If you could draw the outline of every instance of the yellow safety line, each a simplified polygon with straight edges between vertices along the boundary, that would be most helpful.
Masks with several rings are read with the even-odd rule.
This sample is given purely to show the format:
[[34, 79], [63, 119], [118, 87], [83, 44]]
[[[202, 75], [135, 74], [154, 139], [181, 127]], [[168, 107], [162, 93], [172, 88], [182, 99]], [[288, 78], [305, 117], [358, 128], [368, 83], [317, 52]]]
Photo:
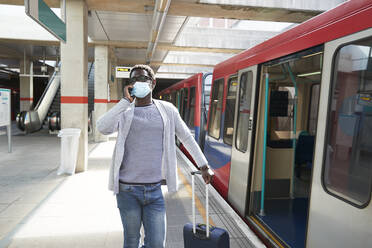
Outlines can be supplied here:
[[266, 233], [279, 247], [284, 248], [286, 248], [269, 232], [255, 217], [251, 216], [249, 217]]
[[[184, 185], [187, 192], [191, 199], [192, 195], [192, 188], [191, 186], [179, 168], [177, 168], [179, 177]], [[206, 210], [199, 199], [195, 193], [195, 204], [196, 208], [198, 211], [202, 216], [205, 223], [206, 223]], [[209, 221], [210, 225], [215, 226], [215, 224], [211, 218], [212, 217], [209, 217]]]

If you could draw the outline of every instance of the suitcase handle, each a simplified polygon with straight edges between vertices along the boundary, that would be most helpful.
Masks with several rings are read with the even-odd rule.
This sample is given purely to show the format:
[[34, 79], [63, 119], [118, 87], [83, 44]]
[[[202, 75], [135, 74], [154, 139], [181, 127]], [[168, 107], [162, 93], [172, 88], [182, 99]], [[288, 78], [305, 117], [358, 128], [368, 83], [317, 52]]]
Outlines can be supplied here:
[[[204, 224], [197, 224], [196, 227], [196, 233], [194, 235], [197, 237], [202, 240], [204, 239], [208, 239], [208, 237], [206, 235], [206, 225]], [[214, 228], [214, 227], [210, 225], [209, 227], [210, 229], [208, 230], [212, 231]]]
[[[195, 174], [201, 175], [202, 174], [201, 171], [193, 171], [191, 172], [192, 180], [192, 205], [193, 223], [193, 233], [196, 234], [196, 223], [195, 204], [195, 180], [194, 178]], [[206, 237], [209, 238], [210, 229], [209, 222], [209, 201], [208, 184], [205, 184], [206, 190]]]

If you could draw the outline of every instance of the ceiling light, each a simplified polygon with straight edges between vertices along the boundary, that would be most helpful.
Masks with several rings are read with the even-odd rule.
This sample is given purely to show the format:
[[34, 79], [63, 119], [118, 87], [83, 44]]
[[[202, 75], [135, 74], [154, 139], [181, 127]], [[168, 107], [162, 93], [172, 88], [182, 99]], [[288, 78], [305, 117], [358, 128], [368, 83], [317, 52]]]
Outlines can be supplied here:
[[321, 73], [321, 71], [315, 71], [317, 72], [312, 72], [308, 73], [298, 74], [297, 77], [306, 77], [316, 75], [320, 75]]
[[305, 55], [306, 56], [302, 56], [302, 58], [306, 58], [321, 54], [324, 52], [322, 51], [316, 53]]

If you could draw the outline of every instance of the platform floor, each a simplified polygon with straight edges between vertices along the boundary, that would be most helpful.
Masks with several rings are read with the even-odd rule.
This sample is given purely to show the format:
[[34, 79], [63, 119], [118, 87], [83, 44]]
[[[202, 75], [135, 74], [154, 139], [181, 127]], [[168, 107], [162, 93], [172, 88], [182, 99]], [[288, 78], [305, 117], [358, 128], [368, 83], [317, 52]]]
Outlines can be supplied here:
[[297, 198], [293, 199], [283, 199], [265, 200], [265, 216], [262, 217], [258, 215], [258, 217], [263, 221], [276, 233], [281, 237], [283, 241], [287, 243], [290, 247], [301, 248], [305, 248], [305, 239], [307, 219], [308, 205], [308, 198]]
[[[26, 136], [18, 132], [13, 137], [13, 151], [10, 155], [7, 151], [7, 138], [4, 133], [0, 133], [0, 248], [57, 247], [103, 247], [118, 248], [122, 247], [123, 233], [115, 198], [111, 192], [107, 190], [108, 170], [115, 141], [114, 136], [107, 142], [97, 144], [89, 143], [89, 168], [87, 172], [76, 174], [72, 176], [57, 176], [56, 171], [59, 165], [60, 155], [60, 140], [54, 135], [49, 135], [45, 130], [37, 133]], [[175, 195], [168, 194], [164, 188], [167, 212], [167, 237], [166, 248], [183, 248], [183, 225], [187, 222], [191, 222], [192, 215], [191, 204], [191, 191], [189, 171], [192, 169], [182, 154], [178, 153], [178, 162], [180, 185], [180, 189]], [[210, 192], [210, 221], [220, 227], [227, 229], [230, 235], [230, 248], [257, 247], [265, 247], [252, 232], [237, 216], [211, 187]], [[204, 189], [201, 179], [197, 179], [196, 184], [197, 208], [197, 222], [203, 222], [201, 215], [205, 212]]]

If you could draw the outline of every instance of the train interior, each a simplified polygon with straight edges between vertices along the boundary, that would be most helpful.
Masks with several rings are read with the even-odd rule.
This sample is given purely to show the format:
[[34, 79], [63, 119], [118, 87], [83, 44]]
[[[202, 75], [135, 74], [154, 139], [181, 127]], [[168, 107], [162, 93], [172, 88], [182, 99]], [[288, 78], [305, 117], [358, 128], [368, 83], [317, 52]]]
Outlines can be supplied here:
[[[294, 248], [300, 248], [305, 247], [305, 243], [313, 161], [313, 157], [317, 127], [317, 118], [319, 102], [323, 52], [321, 46], [304, 52], [292, 55], [286, 58], [271, 62], [263, 65], [260, 86], [257, 121], [255, 153], [252, 184], [254, 193], [251, 202], [253, 214], [265, 229], [273, 232], [282, 243]], [[268, 106], [265, 112], [265, 85], [266, 75], [268, 75]], [[265, 180], [263, 180], [262, 174], [264, 161], [262, 149], [266, 149]], [[267, 119], [266, 148], [263, 144], [264, 137], [265, 113], [267, 113]]]

